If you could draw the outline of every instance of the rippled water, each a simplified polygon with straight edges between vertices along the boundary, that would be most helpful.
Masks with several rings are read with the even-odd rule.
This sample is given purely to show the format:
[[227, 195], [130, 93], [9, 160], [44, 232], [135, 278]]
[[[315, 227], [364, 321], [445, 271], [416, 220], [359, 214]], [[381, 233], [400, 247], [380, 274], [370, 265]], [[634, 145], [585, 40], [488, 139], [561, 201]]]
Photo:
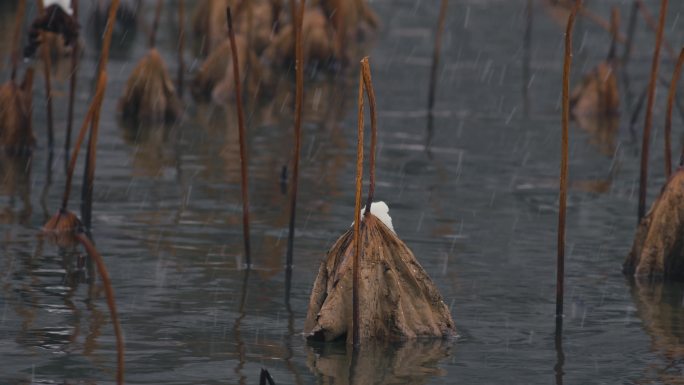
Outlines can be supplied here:
[[[524, 77], [525, 2], [497, 0], [450, 2], [438, 80], [431, 150], [426, 152], [428, 84], [438, 7], [436, 1], [375, 0], [370, 3], [383, 21], [370, 53], [378, 102], [380, 124], [377, 198], [389, 203], [397, 233], [411, 248], [444, 295], [461, 336], [456, 340], [365, 346], [355, 357], [342, 346], [309, 346], [301, 335], [309, 294], [319, 264], [332, 242], [348, 227], [353, 215], [357, 71], [334, 78], [307, 79], [300, 189], [291, 294], [286, 300], [284, 264], [288, 215], [287, 194], [282, 191], [280, 173], [291, 157], [293, 74], [284, 72], [274, 96], [249, 107], [248, 135], [254, 270], [243, 271], [237, 130], [233, 114], [186, 100], [187, 111], [181, 124], [168, 129], [127, 131], [116, 120], [116, 103], [130, 70], [146, 49], [144, 35], [151, 22], [151, 4], [147, 4], [132, 46], [116, 45], [109, 64], [109, 83], [102, 114], [93, 218], [93, 236], [111, 271], [126, 341], [127, 382], [141, 384], [257, 384], [260, 367], [267, 367], [278, 384], [554, 383], [560, 360], [565, 383], [682, 383], [684, 364], [684, 285], [639, 286], [631, 284], [620, 272], [635, 229], [639, 142], [629, 134], [627, 92], [622, 88], [622, 120], [614, 144], [603, 142], [572, 126], [565, 319], [562, 352], [554, 342], [555, 258], [563, 28], [535, 1], [528, 78]], [[57, 147], [51, 185], [47, 187], [45, 124], [42, 78], [37, 78], [34, 122], [39, 144], [27, 176], [25, 164], [2, 164], [0, 194], [0, 315], [0, 383], [113, 384], [116, 363], [114, 335], [100, 283], [89, 285], [76, 252], [61, 250], [37, 237], [41, 226], [58, 207], [64, 182], [62, 145], [68, 82], [58, 81], [55, 99]], [[576, 29], [573, 82], [604, 58], [611, 40], [603, 30], [582, 19]], [[650, 64], [653, 36], [640, 19], [633, 59], [628, 69], [633, 100], [644, 89]], [[649, 199], [653, 200], [663, 182], [662, 131], [666, 89], [660, 84], [656, 101]], [[93, 30], [86, 30], [86, 51], [79, 77], [77, 116], [82, 118], [90, 98], [97, 55]], [[166, 9], [157, 45], [175, 72], [175, 12]], [[671, 2], [665, 32], [676, 50], [684, 39], [681, 2]], [[619, 6], [625, 24], [632, 1], [593, 1], [588, 7], [606, 16], [612, 3]], [[13, 17], [12, 7], [2, 1], [2, 29], [7, 37]], [[669, 80], [674, 63], [663, 51], [662, 77]], [[675, 143], [681, 143], [681, 120], [675, 116]], [[84, 23], [92, 10], [87, 4], [82, 9]], [[6, 37], [0, 44], [3, 55], [9, 49]], [[78, 211], [77, 193], [70, 207]], [[80, 175], [73, 190], [80, 192]]]

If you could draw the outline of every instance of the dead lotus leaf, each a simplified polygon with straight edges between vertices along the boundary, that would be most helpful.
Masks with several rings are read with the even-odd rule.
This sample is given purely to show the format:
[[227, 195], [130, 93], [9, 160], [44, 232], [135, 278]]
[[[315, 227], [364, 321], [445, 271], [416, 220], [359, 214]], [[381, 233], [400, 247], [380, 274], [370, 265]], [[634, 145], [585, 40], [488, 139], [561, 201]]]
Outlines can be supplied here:
[[640, 278], [665, 278], [684, 279], [684, 243], [682, 237], [684, 233], [684, 170], [681, 166], [670, 178], [663, 188], [659, 196], [652, 206], [647, 215], [643, 217], [637, 229], [633, 245], [623, 267], [626, 274], [632, 274]]
[[4, 150], [7, 154], [26, 154], [30, 152], [35, 143], [35, 138], [32, 131], [31, 122], [32, 94], [33, 70], [27, 69], [23, 83], [20, 86], [11, 81], [0, 85], [0, 150]]
[[[361, 251], [359, 274], [360, 339], [399, 340], [420, 337], [447, 337], [456, 333], [451, 315], [438, 290], [408, 247], [374, 215], [366, 214], [360, 226]], [[307, 339], [329, 341], [345, 338], [349, 344], [352, 339], [352, 273], [354, 249], [354, 232], [351, 228], [338, 239], [328, 253], [326, 260], [321, 266], [311, 294], [304, 330]]]
[[126, 83], [125, 91], [119, 102], [119, 109], [123, 119], [129, 122], [136, 122], [153, 123], [174, 121], [180, 114], [181, 108], [180, 102], [176, 95], [175, 88], [162, 58], [156, 49], [152, 49], [137, 65]]
[[570, 96], [571, 111], [574, 119], [579, 116], [594, 115], [609, 115], [616, 114], [619, 109], [619, 98], [616, 75], [612, 65], [607, 62], [602, 62], [584, 77], [581, 83], [574, 88]]

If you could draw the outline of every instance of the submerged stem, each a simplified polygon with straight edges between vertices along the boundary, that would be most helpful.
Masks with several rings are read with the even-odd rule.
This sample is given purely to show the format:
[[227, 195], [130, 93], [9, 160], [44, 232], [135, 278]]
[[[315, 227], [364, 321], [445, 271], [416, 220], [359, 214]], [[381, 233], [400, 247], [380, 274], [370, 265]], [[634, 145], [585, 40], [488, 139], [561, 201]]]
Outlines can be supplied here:
[[117, 353], [117, 384], [122, 385], [124, 382], [125, 365], [124, 356], [124, 347], [123, 334], [118, 316], [114, 293], [110, 277], [103, 258], [96, 249], [86, 234], [80, 232], [76, 234], [76, 238], [86, 250], [87, 254], [94, 260], [100, 275], [102, 279], [115, 333]]

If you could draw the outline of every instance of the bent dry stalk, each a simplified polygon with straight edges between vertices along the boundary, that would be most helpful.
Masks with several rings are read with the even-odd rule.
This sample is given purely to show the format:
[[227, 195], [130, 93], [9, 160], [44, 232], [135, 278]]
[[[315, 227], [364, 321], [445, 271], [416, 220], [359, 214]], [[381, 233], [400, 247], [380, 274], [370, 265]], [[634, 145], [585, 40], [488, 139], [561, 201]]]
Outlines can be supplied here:
[[568, 141], [570, 105], [569, 101], [570, 71], [572, 55], [572, 33], [576, 17], [578, 10], [581, 6], [581, 1], [577, 1], [574, 6], [568, 19], [565, 35], [565, 46], [563, 72], [562, 97], [562, 136], [561, 155], [560, 178], [559, 205], [557, 252], [557, 276], [556, 299], [556, 317], [562, 317], [563, 313], [564, 285], [565, 230], [567, 198], [568, 151]]
[[230, 7], [227, 7], [227, 19], [233, 66], [234, 83], [237, 111], [238, 119], [239, 137], [241, 172], [241, 188], [243, 208], [243, 233], [245, 254], [247, 267], [251, 268], [250, 236], [249, 223], [249, 205], [248, 184], [247, 163], [246, 140], [243, 105], [242, 100], [242, 90], [241, 90], [238, 55], [235, 38]]
[[95, 262], [99, 274], [102, 279], [106, 295], [116, 339], [117, 359], [117, 384], [122, 385], [124, 382], [125, 365], [124, 356], [124, 347], [123, 334], [118, 316], [114, 293], [110, 277], [103, 258], [96, 249], [86, 234], [79, 232], [76, 236], [76, 238], [86, 250], [88, 254]]
[[657, 31], [649, 83], [645, 122], [643, 134], [640, 168], [639, 201], [638, 206], [638, 223], [645, 214], [646, 206], [647, 182], [648, 174], [648, 162], [650, 139], [650, 133], [652, 124], [653, 106], [655, 99], [655, 92], [657, 84], [657, 76], [659, 65], [660, 50], [663, 39], [663, 33], [665, 18], [667, 10], [668, 0], [662, 0], [660, 10], [659, 21]]

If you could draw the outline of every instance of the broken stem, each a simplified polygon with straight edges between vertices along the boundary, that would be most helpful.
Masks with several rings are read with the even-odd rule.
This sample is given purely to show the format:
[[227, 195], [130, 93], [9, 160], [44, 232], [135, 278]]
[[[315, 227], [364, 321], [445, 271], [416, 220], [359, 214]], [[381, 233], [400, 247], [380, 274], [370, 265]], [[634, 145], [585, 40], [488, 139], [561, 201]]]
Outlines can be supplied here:
[[249, 222], [249, 207], [248, 184], [247, 166], [246, 139], [241, 87], [236, 44], [230, 6], [227, 9], [227, 20], [233, 67], [233, 75], [237, 110], [239, 134], [240, 155], [241, 167], [241, 188], [243, 208], [243, 233], [245, 253], [247, 268], [251, 267], [250, 239]]
[[619, 11], [617, 7], [613, 6], [611, 10], [611, 32], [612, 38], [608, 56], [607, 59], [610, 64], [614, 65], [616, 55], [618, 34], [619, 34], [619, 26], [620, 20]]
[[562, 317], [563, 313], [564, 285], [564, 266], [565, 244], [565, 227], [566, 217], [567, 195], [568, 158], [569, 112], [570, 109], [569, 96], [570, 70], [572, 57], [572, 33], [578, 9], [581, 7], [581, 1], [577, 1], [574, 6], [569, 17], [565, 34], [565, 43], [562, 92], [562, 135], [561, 156], [560, 179], [559, 204], [557, 251], [557, 276], [556, 299], [556, 317]]
[[681, 49], [673, 74], [669, 89], [665, 122], [665, 174], [667, 179], [669, 179], [671, 172], [671, 137], [672, 115], [676, 92], [682, 66], [684, 63], [684, 48]]
[[[65, 173], [68, 173], [70, 160], [69, 153], [70, 151], [74, 113], [75, 93], [77, 82], [77, 77], [76, 75], [78, 63], [79, 47], [77, 40], [73, 45], [71, 59], [71, 71], [68, 108], [67, 115], [67, 124], [65, 138], [65, 149], [64, 153], [65, 167]], [[71, 0], [71, 5], [73, 12], [73, 16], [74, 20], [78, 20], [78, 0]]]
[[21, 33], [24, 17], [26, 5], [26, 0], [20, 0], [18, 3], [18, 8], [17, 10], [13, 34], [12, 44], [11, 59], [11, 78], [12, 82], [16, 82], [16, 76], [20, 53], [19, 54], [20, 47]]
[[430, 75], [430, 87], [428, 105], [428, 109], [431, 111], [434, 105], [437, 71], [441, 50], [441, 44], [445, 21], [447, 7], [448, 5], [448, 0], [442, 0], [441, 3], [435, 40], [432, 65]]
[[629, 22], [628, 26], [627, 39], [625, 43], [624, 50], [622, 58], [622, 62], [623, 70], [627, 65], [632, 51], [634, 35], [636, 30], [637, 15], [639, 6], [637, 0], [635, 0], [631, 9], [630, 13]]
[[158, 27], [163, 3], [162, 0], [157, 0], [153, 22], [153, 23], [149, 39], [149, 48], [154, 48], [156, 44], [156, 36]]
[[[40, 32], [42, 42], [41, 47], [41, 51], [43, 63], [43, 69], [45, 84], [45, 94], [47, 117], [48, 150], [48, 154], [52, 155], [54, 148], [54, 138], [53, 115], [53, 109], [51, 93], [51, 65], [50, 48], [47, 42], [46, 35], [46, 31]], [[43, 0], [38, 0], [37, 3], [39, 12], [41, 15], [45, 13], [45, 9]], [[52, 156], [48, 156], [48, 169], [51, 169], [52, 165]]]
[[76, 238], [86, 250], [87, 254], [94, 260], [100, 275], [102, 279], [115, 333], [117, 353], [117, 384], [122, 385], [124, 382], [124, 347], [123, 334], [118, 316], [114, 293], [112, 286], [110, 277], [103, 258], [96, 249], [86, 234], [80, 232], [76, 234]]
[[354, 346], [359, 346], [360, 342], [360, 322], [359, 293], [360, 286], [359, 278], [360, 252], [361, 200], [363, 172], [364, 126], [364, 94], [363, 96], [364, 83], [363, 70], [359, 75], [358, 106], [358, 122], [357, 129], [358, 133], [357, 146], [356, 172], [355, 191], [354, 230], [354, 248], [353, 271], [352, 293], [353, 319], [353, 331], [352, 340]]
[[300, 0], [300, 5], [296, 16], [294, 13], [295, 9], [294, 0], [291, 0], [291, 7], [293, 14], [295, 37], [296, 86], [295, 105], [294, 134], [295, 144], [293, 160], [293, 171], [292, 188], [290, 204], [290, 215], [288, 241], [286, 260], [286, 268], [291, 269], [292, 265], [296, 210], [296, 206], [299, 172], [299, 166], [301, 147], [302, 106], [303, 102], [303, 71], [304, 65], [303, 60], [302, 37], [302, 27], [305, 4], [305, 0]]
[[[374, 90], [372, 83], [371, 71], [368, 57], [364, 57], [361, 61], [361, 71], [363, 83], [369, 103], [371, 123], [370, 163], [369, 164], [369, 170], [370, 180], [368, 196], [364, 214], [365, 215], [370, 212], [375, 190], [375, 172], [376, 158], [377, 136], [376, 106], [376, 102]], [[443, 0], [446, 2], [449, 0]]]
[[185, 24], [185, 13], [184, 0], [179, 0], [178, 9], [179, 24], [178, 45], [178, 63], [177, 82], [178, 94], [182, 99], [183, 93], [184, 75], [185, 69], [184, 54], [183, 56], [184, 48], [184, 38], [185, 32], [184, 28]]
[[646, 204], [648, 162], [650, 133], [652, 122], [652, 111], [655, 98], [655, 93], [657, 82], [657, 76], [659, 64], [659, 56], [662, 43], [664, 24], [667, 10], [668, 0], [661, 0], [661, 5], [654, 52], [649, 83], [645, 123], [643, 134], [641, 158], [640, 171], [639, 197], [638, 210], [638, 222], [644, 216]]

